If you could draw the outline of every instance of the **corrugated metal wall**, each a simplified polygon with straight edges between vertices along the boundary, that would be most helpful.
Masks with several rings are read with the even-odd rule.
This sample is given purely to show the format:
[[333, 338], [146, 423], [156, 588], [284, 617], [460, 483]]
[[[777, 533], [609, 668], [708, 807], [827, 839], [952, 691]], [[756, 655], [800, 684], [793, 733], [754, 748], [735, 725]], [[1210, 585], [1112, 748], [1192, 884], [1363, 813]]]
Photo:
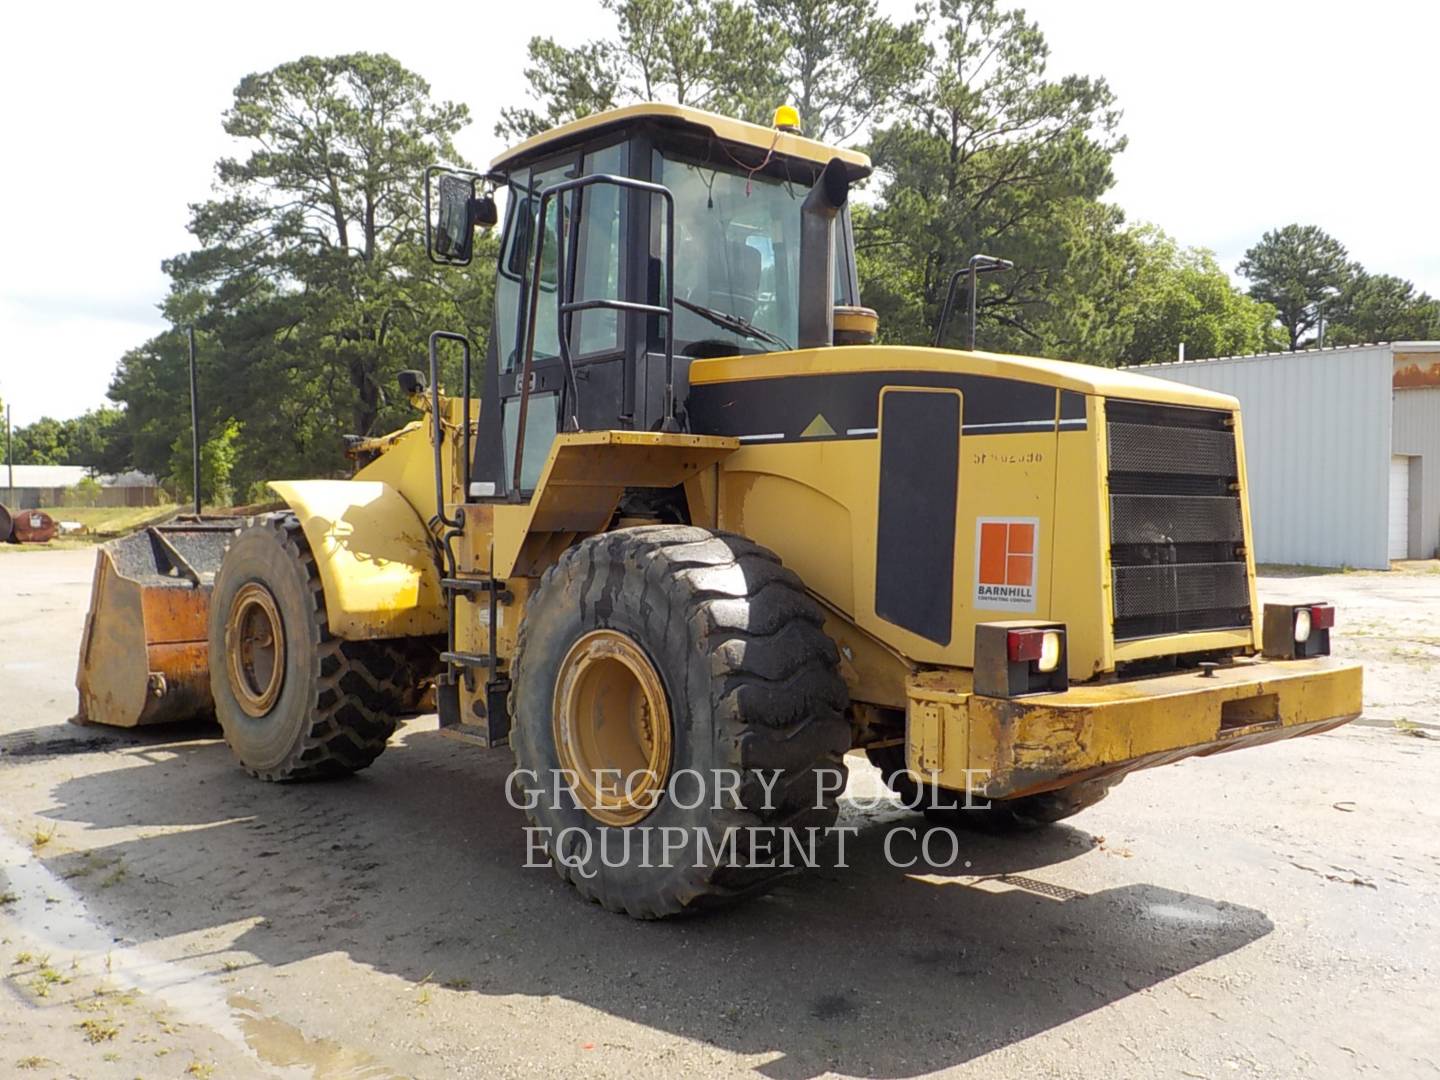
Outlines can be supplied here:
[[1145, 365], [1132, 370], [1234, 395], [1241, 403], [1257, 561], [1270, 563], [1387, 568], [1388, 480], [1391, 451], [1392, 358], [1389, 346], [1205, 361]]
[[1393, 453], [1421, 456], [1418, 499], [1416, 470], [1411, 465], [1411, 554], [1426, 558], [1435, 556], [1440, 548], [1440, 387], [1399, 389], [1394, 392], [1393, 421]]

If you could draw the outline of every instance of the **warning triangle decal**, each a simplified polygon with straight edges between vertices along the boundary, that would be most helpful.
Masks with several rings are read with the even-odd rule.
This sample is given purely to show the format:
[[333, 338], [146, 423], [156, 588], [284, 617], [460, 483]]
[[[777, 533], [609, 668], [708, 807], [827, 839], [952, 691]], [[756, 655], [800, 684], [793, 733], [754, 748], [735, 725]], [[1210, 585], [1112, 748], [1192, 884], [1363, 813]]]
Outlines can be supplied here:
[[833, 436], [837, 433], [822, 414], [818, 414], [801, 433], [801, 438]]

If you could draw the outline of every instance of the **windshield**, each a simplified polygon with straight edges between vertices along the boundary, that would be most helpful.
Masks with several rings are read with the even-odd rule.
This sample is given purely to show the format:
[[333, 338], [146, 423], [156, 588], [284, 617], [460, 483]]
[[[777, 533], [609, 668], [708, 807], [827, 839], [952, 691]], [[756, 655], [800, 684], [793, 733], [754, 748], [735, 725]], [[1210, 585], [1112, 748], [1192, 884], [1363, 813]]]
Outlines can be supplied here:
[[[675, 297], [692, 305], [676, 304], [676, 349], [683, 351], [699, 342], [721, 343], [736, 352], [780, 349], [783, 345], [763, 339], [765, 333], [786, 343], [794, 343], [798, 329], [798, 283], [800, 207], [809, 187], [758, 174], [748, 176], [657, 154], [658, 180], [673, 192], [675, 203]], [[764, 333], [759, 336], [723, 326], [695, 309], [699, 307], [739, 318]]]

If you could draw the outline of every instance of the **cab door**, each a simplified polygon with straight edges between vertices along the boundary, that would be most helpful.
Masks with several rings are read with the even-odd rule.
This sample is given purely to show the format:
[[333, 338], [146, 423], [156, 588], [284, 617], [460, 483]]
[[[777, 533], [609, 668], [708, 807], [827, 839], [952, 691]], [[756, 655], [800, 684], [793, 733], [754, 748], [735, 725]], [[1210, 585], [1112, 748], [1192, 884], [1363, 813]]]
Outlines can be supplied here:
[[[590, 310], [570, 315], [565, 329], [575, 373], [574, 388], [567, 387], [560, 347], [558, 240], [564, 229], [565, 279], [573, 284], [566, 299], [615, 299], [619, 294], [626, 239], [624, 192], [613, 186], [597, 185], [550, 198], [543, 223], [538, 217], [544, 189], [563, 180], [600, 173], [625, 174], [626, 144], [620, 141], [607, 147], [577, 149], [511, 177], [507, 226], [496, 279], [495, 351], [501, 443], [503, 447], [503, 481], [492, 493], [527, 496], [538, 480], [557, 432], [565, 429], [591, 430], [619, 427], [626, 367], [622, 319], [614, 310]], [[519, 423], [532, 288], [538, 289], [528, 401], [523, 433]], [[535, 246], [541, 231], [545, 232], [538, 281], [534, 270]], [[515, 455], [520, 447], [521, 473], [518, 492], [513, 492]]]

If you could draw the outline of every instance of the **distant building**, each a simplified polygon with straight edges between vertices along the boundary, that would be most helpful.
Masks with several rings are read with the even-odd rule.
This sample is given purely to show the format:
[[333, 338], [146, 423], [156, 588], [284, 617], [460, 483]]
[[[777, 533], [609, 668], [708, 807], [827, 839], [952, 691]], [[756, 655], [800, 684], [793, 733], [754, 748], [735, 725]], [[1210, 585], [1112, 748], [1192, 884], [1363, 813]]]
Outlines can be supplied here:
[[[65, 503], [73, 487], [92, 473], [86, 466], [13, 465], [13, 489], [11, 485], [11, 465], [0, 463], [0, 502], [12, 510], [58, 507]], [[134, 470], [114, 476], [102, 476], [97, 479], [100, 489], [94, 500], [97, 506], [138, 506], [157, 505], [163, 501], [157, 478]]]
[[1240, 400], [1257, 561], [1269, 563], [1388, 568], [1391, 559], [1433, 558], [1440, 547], [1440, 341], [1391, 343], [1142, 365], [1130, 370], [1230, 394]]
[[89, 475], [89, 470], [82, 466], [40, 465], [13, 465], [13, 486], [11, 466], [7, 464], [0, 464], [0, 501], [12, 510], [37, 508], [57, 505], [63, 496], [63, 492]]

